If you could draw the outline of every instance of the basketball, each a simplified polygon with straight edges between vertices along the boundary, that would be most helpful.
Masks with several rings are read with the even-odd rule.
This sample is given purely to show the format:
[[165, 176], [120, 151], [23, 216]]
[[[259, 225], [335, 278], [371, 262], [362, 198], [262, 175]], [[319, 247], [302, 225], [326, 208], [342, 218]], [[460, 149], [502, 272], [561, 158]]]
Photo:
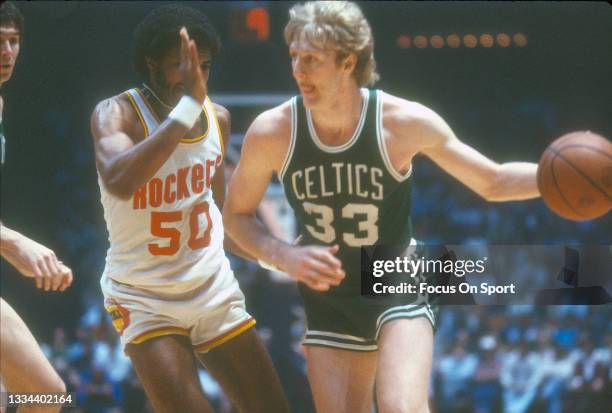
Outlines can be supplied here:
[[609, 212], [612, 207], [612, 143], [604, 137], [590, 131], [575, 131], [567, 134], [557, 139], [546, 148], [539, 162], [537, 177], [538, 186], [545, 203], [553, 211], [564, 218], [575, 221], [581, 221], [593, 219], [604, 215]]

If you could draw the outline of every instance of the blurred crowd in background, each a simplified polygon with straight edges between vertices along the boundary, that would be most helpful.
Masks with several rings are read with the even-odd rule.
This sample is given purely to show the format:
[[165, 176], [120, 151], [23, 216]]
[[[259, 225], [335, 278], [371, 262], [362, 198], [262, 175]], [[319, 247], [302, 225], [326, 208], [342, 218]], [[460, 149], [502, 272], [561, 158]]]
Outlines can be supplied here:
[[[26, 34], [15, 75], [2, 91], [5, 102], [3, 122], [7, 139], [7, 158], [2, 173], [2, 221], [52, 248], [74, 270], [75, 282], [64, 294], [38, 292], [30, 279], [18, 276], [9, 264], [2, 263], [2, 295], [27, 322], [70, 390], [77, 393], [77, 412], [139, 413], [152, 411], [103, 306], [99, 283], [108, 244], [100, 203], [88, 120], [96, 101], [140, 84], [130, 64], [130, 39], [135, 26], [154, 5], [149, 2], [120, 2], [111, 7], [106, 2], [18, 2], [26, 21]], [[383, 80], [376, 87], [427, 105], [440, 113], [463, 140], [499, 162], [523, 160], [535, 162], [552, 139], [573, 130], [589, 129], [609, 137], [612, 129], [609, 100], [612, 39], [609, 7], [605, 3], [553, 4], [415, 3], [363, 3], [376, 39], [376, 55]], [[519, 413], [608, 413], [612, 405], [612, 306], [445, 306], [439, 311], [431, 391], [436, 413]], [[609, 217], [582, 223], [568, 222], [551, 213], [540, 200], [494, 204], [486, 203], [427, 160], [418, 158], [414, 161], [413, 220], [415, 238], [431, 244], [499, 244], [612, 245], [612, 223]], [[255, 2], [211, 2], [191, 3], [212, 17], [225, 46], [213, 65], [210, 83], [212, 99], [228, 106], [232, 114], [233, 142], [238, 147], [244, 132], [256, 115], [269, 105], [228, 104], [221, 98], [227, 94], [287, 96], [296, 92], [282, 31], [292, 2], [256, 2], [269, 13], [269, 38], [261, 41], [242, 37], [240, 18]], [[258, 320], [257, 328], [268, 346], [295, 413], [314, 413], [301, 346], [305, 320], [294, 282], [232, 256], [233, 269], [247, 298], [247, 308]], [[482, 33], [525, 33], [526, 47], [400, 49], [397, 39], [417, 35]], [[292, 219], [278, 187], [266, 201], [272, 212], [273, 233], [289, 239], [295, 236]], [[230, 404], [213, 378], [201, 369], [201, 383], [218, 413], [232, 413]], [[537, 279], [537, 270], [526, 265], [522, 273]]]
[[[445, 413], [508, 413], [531, 412], [566, 413], [583, 412], [606, 413], [612, 405], [612, 330], [610, 326], [610, 312], [587, 307], [570, 306], [543, 308], [539, 312], [527, 306], [488, 308], [465, 307], [445, 307], [440, 313], [432, 380], [432, 395], [436, 412]], [[90, 308], [77, 331], [68, 333], [61, 327], [55, 330], [52, 341], [42, 347], [71, 390], [77, 393], [77, 411], [99, 413], [105, 412], [126, 413], [152, 412], [143, 390], [113, 330], [98, 305]], [[260, 322], [259, 331], [269, 346], [294, 412], [314, 413], [305, 374], [305, 364], [300, 345], [303, 327], [299, 305], [292, 305], [287, 311], [286, 324], [277, 330]], [[217, 413], [235, 412], [214, 379], [201, 368], [200, 381]]]
[[[607, 413], [612, 405], [612, 306], [569, 305], [565, 306], [516, 305], [512, 306], [442, 306], [438, 315], [431, 393], [437, 413], [525, 413], [529, 412], [568, 413], [580, 412]], [[71, 391], [77, 392], [77, 403], [82, 412], [151, 412], [142, 388], [122, 348], [95, 285], [83, 304], [86, 309], [74, 331], [61, 327], [54, 330], [51, 339], [43, 347]], [[462, 202], [463, 189], [457, 185], [445, 186], [441, 171], [421, 160], [416, 165], [415, 207], [413, 216], [417, 232], [426, 242], [435, 243], [455, 233], [454, 243], [475, 243], [503, 239], [535, 239], [539, 243], [555, 244], [559, 239], [538, 239], [536, 234], [548, 233], [546, 225], [560, 225], [540, 201], [489, 206]], [[251, 263], [232, 256], [232, 265], [247, 298], [247, 306], [258, 321], [258, 330], [270, 351], [294, 411], [298, 413], [310, 413], [314, 410], [305, 373], [305, 361], [301, 346], [305, 322], [300, 300], [293, 282], [278, 274], [268, 272]], [[219, 413], [232, 413], [231, 405], [213, 378], [201, 368], [200, 377], [204, 390]], [[567, 231], [579, 239], [604, 240], [608, 235], [606, 225], [568, 223]], [[278, 222], [288, 225], [292, 222], [281, 197], [273, 191], [268, 201], [276, 207]], [[524, 273], [528, 274], [533, 270], [524, 267]], [[71, 242], [78, 243], [78, 235]]]

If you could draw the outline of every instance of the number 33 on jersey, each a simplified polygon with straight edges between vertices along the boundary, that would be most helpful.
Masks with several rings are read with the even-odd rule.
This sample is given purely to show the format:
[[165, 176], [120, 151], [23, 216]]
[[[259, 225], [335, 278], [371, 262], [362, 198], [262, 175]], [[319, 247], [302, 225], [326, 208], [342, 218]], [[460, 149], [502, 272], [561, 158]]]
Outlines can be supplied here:
[[[296, 214], [305, 244], [340, 244], [340, 258], [349, 250], [368, 245], [380, 244], [395, 245], [408, 245], [412, 236], [410, 217], [411, 193], [411, 169], [403, 174], [393, 169], [382, 134], [382, 104], [379, 91], [362, 89], [363, 102], [360, 119], [352, 136], [345, 144], [338, 146], [326, 146], [318, 136], [309, 110], [304, 107], [299, 96], [292, 100], [292, 133], [290, 146], [280, 176], [289, 202]], [[343, 266], [353, 265], [359, 269], [359, 264], [352, 255]]]

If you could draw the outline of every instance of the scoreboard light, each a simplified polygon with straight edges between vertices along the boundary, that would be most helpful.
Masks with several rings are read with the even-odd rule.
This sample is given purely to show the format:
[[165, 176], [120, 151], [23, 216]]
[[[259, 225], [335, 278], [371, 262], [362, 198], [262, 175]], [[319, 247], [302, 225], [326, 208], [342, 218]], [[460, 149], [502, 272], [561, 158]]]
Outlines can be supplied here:
[[468, 48], [474, 48], [477, 46], [478, 42], [478, 41], [475, 35], [471, 34], [466, 34], [468, 35], [463, 36], [463, 44]]
[[456, 34], [452, 34], [447, 36], [446, 41], [449, 47], [452, 48], [457, 48], [461, 46], [461, 38]]
[[499, 33], [501, 34], [497, 34], [496, 38], [497, 44], [501, 47], [507, 47], [510, 45], [511, 41], [510, 37], [508, 34], [504, 33]]
[[517, 33], [513, 35], [513, 39], [514, 43], [517, 47], [525, 47], [527, 43], [527, 37], [522, 33]]
[[428, 38], [422, 35], [418, 35], [414, 37], [414, 44], [417, 48], [422, 49], [427, 47], [428, 45]]
[[412, 45], [412, 39], [410, 36], [404, 35], [399, 35], [397, 39], [397, 45], [398, 47], [403, 49], [410, 48]]
[[413, 36], [406, 34], [399, 34], [396, 39], [396, 44], [398, 48], [403, 49], [412, 49], [410, 48], [425, 49], [429, 48], [440, 49], [447, 47], [453, 49], [464, 47], [469, 49], [473, 49], [479, 46], [482, 48], [492, 48], [496, 46], [502, 48], [506, 48], [512, 45], [521, 48], [527, 46], [527, 36], [521, 32], [511, 35], [504, 33], [493, 34], [491, 33], [473, 34], [469, 33], [462, 36], [455, 34], [444, 35], [438, 34], [429, 36], [421, 34]]
[[494, 44], [494, 40], [492, 35], [488, 33], [480, 34], [479, 41], [482, 47], [488, 48], [492, 47]]
[[444, 47], [445, 42], [443, 37], [439, 35], [433, 35], [435, 36], [431, 36], [430, 41], [431, 46], [434, 48], [439, 49], [443, 47]]
[[264, 42], [268, 40], [270, 35], [270, 24], [269, 13], [267, 9], [263, 7], [256, 7], [245, 9], [236, 10], [230, 15], [231, 25], [231, 31], [235, 40], [246, 43], [255, 42]]

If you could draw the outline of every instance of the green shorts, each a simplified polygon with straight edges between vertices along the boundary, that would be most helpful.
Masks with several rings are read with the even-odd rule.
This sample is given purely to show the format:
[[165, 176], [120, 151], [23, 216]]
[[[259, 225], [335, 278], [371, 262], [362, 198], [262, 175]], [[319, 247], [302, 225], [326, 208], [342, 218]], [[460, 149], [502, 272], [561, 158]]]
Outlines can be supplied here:
[[383, 325], [390, 320], [423, 317], [427, 318], [435, 329], [435, 316], [437, 312], [437, 307], [430, 303], [407, 303], [407, 304], [383, 302], [356, 294], [352, 296], [344, 297], [326, 293], [320, 293], [300, 284], [300, 291], [304, 304], [307, 321], [307, 330], [303, 345], [321, 346], [353, 351], [377, 351], [379, 336]]

